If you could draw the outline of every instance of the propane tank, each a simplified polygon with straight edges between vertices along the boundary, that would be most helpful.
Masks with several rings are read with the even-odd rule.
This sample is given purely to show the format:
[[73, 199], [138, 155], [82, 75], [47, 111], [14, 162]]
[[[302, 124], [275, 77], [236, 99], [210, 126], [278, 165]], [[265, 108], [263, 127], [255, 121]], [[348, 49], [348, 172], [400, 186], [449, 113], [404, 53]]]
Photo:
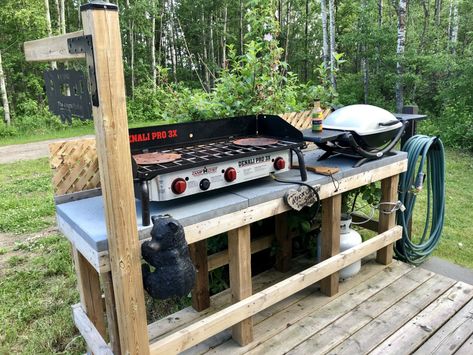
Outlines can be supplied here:
[[[359, 233], [349, 227], [351, 226], [352, 220], [349, 214], [342, 214], [340, 224], [340, 252], [344, 251], [362, 243], [362, 239]], [[352, 264], [340, 270], [340, 279], [346, 279], [355, 275], [360, 271], [361, 265], [361, 259]], [[319, 233], [317, 240], [317, 259], [319, 263], [321, 260], [321, 233]]]

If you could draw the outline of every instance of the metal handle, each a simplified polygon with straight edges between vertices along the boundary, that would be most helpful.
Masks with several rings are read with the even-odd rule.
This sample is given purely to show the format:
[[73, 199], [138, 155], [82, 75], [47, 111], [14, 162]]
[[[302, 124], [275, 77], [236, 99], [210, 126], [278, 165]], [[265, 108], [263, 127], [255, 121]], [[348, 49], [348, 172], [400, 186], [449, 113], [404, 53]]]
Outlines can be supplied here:
[[380, 121], [379, 126], [391, 126], [396, 124], [400, 122], [400, 121], [396, 119], [397, 120], [393, 120], [386, 122], [381, 122]]

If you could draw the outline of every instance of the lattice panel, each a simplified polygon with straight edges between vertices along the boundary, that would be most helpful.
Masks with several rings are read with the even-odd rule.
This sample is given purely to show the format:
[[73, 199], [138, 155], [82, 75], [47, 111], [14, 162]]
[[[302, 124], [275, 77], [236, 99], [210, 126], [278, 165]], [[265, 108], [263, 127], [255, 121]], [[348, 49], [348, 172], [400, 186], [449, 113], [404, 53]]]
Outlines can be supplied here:
[[50, 153], [50, 164], [53, 171], [53, 186], [55, 195], [60, 195], [92, 189], [100, 187], [100, 178], [96, 146], [94, 137], [89, 139], [85, 139], [53, 143], [49, 145]]
[[[312, 127], [312, 114], [317, 113], [319, 108], [315, 108], [309, 111], [297, 112], [286, 113], [281, 116], [282, 118], [295, 127], [300, 130], [307, 129]], [[323, 113], [323, 119], [331, 112], [330, 109], [326, 109]]]

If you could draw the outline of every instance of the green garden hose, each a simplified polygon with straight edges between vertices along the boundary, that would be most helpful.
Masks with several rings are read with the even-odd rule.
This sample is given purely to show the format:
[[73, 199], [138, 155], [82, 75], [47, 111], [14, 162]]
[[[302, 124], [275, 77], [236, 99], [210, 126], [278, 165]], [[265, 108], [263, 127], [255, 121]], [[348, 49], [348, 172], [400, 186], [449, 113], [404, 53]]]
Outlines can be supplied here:
[[[440, 240], [444, 222], [445, 204], [445, 171], [444, 148], [440, 139], [436, 137], [430, 137], [422, 135], [411, 136], [402, 149], [408, 153], [408, 170], [401, 174], [399, 186], [399, 199], [407, 209], [403, 212], [397, 211], [397, 223], [403, 227], [402, 239], [395, 244], [395, 252], [397, 257], [402, 260], [414, 264], [420, 264], [433, 252]], [[409, 222], [413, 216], [417, 195], [423, 188], [424, 180], [427, 180], [427, 198], [425, 223], [423, 233], [420, 238], [413, 238], [409, 234]]]

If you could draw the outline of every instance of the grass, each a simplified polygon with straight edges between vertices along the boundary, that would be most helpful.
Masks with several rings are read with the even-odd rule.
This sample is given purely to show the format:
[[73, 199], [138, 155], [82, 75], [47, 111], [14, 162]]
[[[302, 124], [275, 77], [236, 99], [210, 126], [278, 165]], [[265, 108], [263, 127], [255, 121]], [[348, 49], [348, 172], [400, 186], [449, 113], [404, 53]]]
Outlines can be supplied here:
[[[473, 155], [454, 150], [447, 150], [446, 161], [446, 207], [445, 222], [440, 245], [434, 253], [434, 255], [448, 260], [454, 263], [473, 269], [473, 209], [471, 208], [473, 199], [473, 187], [471, 183], [471, 171], [473, 171]], [[420, 214], [413, 225], [419, 225]]]
[[[76, 280], [70, 255], [70, 245], [62, 235], [56, 233], [46, 237], [27, 239], [18, 244], [10, 243], [0, 248], [0, 353], [83, 353], [86, 347], [73, 324], [70, 307], [80, 299], [76, 290]], [[54, 225], [54, 208], [48, 163], [46, 159], [0, 165], [0, 238], [24, 239], [23, 234], [37, 232]], [[469, 179], [469, 173], [473, 168], [473, 155], [447, 149], [447, 194], [445, 228], [440, 246], [434, 254], [465, 267], [473, 268], [473, 224], [473, 209], [469, 208], [473, 199], [473, 188]], [[147, 298], [146, 303], [149, 317], [156, 319], [189, 303], [188, 298], [179, 301], [157, 302]], [[420, 197], [414, 225], [414, 233], [418, 233], [421, 223], [423, 201]]]
[[17, 162], [13, 164], [6, 164], [0, 165], [0, 232], [18, 234], [36, 232], [52, 225], [54, 213], [55, 212], [52, 191], [51, 180], [51, 173], [46, 158], [37, 160]]
[[0, 146], [1, 146], [30, 143], [53, 139], [68, 138], [92, 134], [94, 133], [94, 129], [92, 124], [88, 125], [73, 127], [67, 127], [67, 129], [55, 131], [47, 131], [40, 133], [36, 132], [19, 136], [8, 137], [0, 139]]
[[84, 351], [84, 344], [73, 324], [70, 306], [80, 300], [75, 286], [76, 280], [70, 256], [69, 244], [61, 235], [53, 235], [22, 245], [21, 255], [12, 256], [0, 280], [0, 353], [4, 354], [13, 353], [67, 353], [75, 354]]
[[[0, 138], [0, 146], [3, 146], [30, 143], [53, 139], [68, 138], [94, 134], [94, 127], [92, 121], [91, 121], [78, 126], [64, 126], [64, 129], [58, 130], [34, 132], [25, 134], [18, 136]], [[129, 123], [129, 128], [142, 127], [146, 126], [167, 124], [167, 121], [159, 120], [161, 121], [132, 122]]]

